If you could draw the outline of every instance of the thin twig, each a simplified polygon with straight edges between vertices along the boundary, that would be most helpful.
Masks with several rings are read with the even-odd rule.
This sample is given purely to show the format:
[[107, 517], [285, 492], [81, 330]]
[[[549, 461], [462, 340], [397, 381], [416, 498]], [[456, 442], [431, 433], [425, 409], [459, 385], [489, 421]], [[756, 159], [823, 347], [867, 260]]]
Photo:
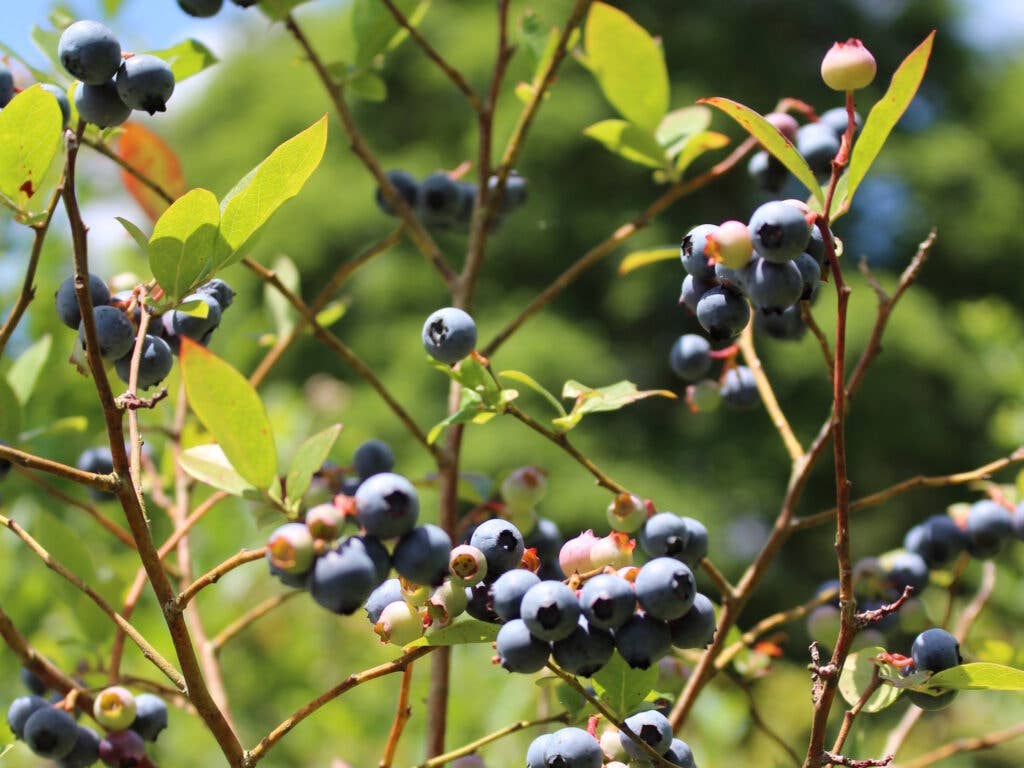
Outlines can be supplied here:
[[755, 348], [753, 337], [753, 322], [750, 321], [739, 336], [738, 344], [744, 359], [754, 378], [759, 394], [772, 422], [780, 436], [792, 461], [797, 462], [803, 457], [804, 451], [778, 401]]
[[222, 562], [204, 574], [193, 582], [178, 595], [173, 604], [173, 610], [183, 610], [201, 590], [215, 583], [226, 574], [242, 565], [263, 559], [266, 554], [266, 546], [255, 550], [244, 550]]
[[16, 449], [0, 443], [0, 459], [6, 460], [25, 469], [44, 472], [108, 493], [116, 492], [121, 484], [121, 480], [116, 472], [111, 474], [99, 474], [88, 472]]
[[304, 594], [301, 590], [292, 590], [268, 598], [255, 606], [240, 617], [232, 622], [217, 634], [210, 642], [211, 650], [218, 655], [226, 644], [245, 629], [281, 605], [297, 596]]
[[944, 745], [920, 756], [906, 763], [900, 764], [898, 768], [926, 768], [955, 755], [967, 752], [974, 752], [989, 749], [1014, 739], [1024, 736], [1024, 722], [1014, 726], [979, 737], [961, 738]]
[[414, 663], [408, 663], [403, 671], [400, 685], [395, 717], [384, 750], [383, 755], [379, 763], [379, 768], [391, 768], [397, 748], [406, 724], [410, 718], [411, 710], [409, 703], [409, 699]]
[[568, 711], [555, 714], [533, 720], [520, 720], [466, 744], [458, 748], [429, 759], [419, 764], [414, 768], [437, 768], [459, 758], [475, 753], [481, 748], [504, 737], [525, 729], [553, 723], [566, 723], [571, 720]]
[[849, 735], [855, 720], [882, 683], [877, 666], [873, 666], [873, 676], [857, 701], [844, 715], [843, 721], [839, 732], [831, 750], [832, 754], [840, 754]]
[[94, 140], [84, 135], [81, 139], [81, 143], [91, 148], [114, 162], [145, 186], [155, 193], [165, 202], [169, 204], [174, 202], [175, 197], [165, 189], [156, 181], [148, 176], [144, 172], [127, 161], [109, 147], [101, 140]]

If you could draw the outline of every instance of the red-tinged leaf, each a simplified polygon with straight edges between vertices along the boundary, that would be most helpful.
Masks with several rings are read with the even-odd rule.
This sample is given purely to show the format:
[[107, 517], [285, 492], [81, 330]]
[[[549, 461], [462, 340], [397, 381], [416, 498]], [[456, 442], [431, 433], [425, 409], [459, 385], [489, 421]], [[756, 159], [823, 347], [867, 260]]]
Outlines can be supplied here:
[[[164, 189], [175, 199], [184, 194], [187, 188], [177, 155], [163, 139], [139, 123], [130, 122], [124, 125], [118, 144], [118, 154], [120, 158]], [[169, 205], [164, 198], [127, 171], [122, 171], [122, 180], [126, 189], [147, 214], [154, 223]]]

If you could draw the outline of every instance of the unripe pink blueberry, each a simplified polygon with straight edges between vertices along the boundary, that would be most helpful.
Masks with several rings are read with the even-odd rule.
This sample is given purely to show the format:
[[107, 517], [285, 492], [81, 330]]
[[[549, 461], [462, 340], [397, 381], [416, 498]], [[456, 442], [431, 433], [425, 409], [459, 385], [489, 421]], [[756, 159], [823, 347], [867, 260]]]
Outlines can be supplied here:
[[273, 567], [285, 573], [294, 574], [301, 574], [309, 571], [313, 563], [314, 557], [314, 542], [313, 537], [308, 528], [300, 523], [288, 523], [276, 529], [268, 538], [267, 549], [267, 557]]
[[723, 222], [713, 233], [707, 235], [707, 243], [706, 250], [713, 259], [731, 269], [740, 269], [750, 262], [753, 252], [753, 247], [749, 229], [745, 223], [734, 220]]
[[456, 584], [452, 580], [448, 580], [434, 591], [427, 602], [426, 607], [427, 613], [432, 623], [443, 627], [451, 623], [455, 618], [466, 610], [467, 600], [465, 588], [460, 584]]
[[565, 542], [559, 553], [559, 563], [564, 573], [569, 576], [576, 572], [583, 573], [592, 569], [590, 554], [592, 548], [598, 541], [592, 530], [588, 529], [572, 539]]
[[136, 715], [136, 702], [131, 692], [120, 686], [113, 686], [105, 689], [98, 694], [94, 700], [93, 715], [97, 723], [110, 730], [117, 731], [128, 728], [134, 720]]
[[623, 532], [614, 531], [607, 536], [597, 541], [590, 550], [591, 570], [608, 566], [619, 569], [633, 564], [633, 552], [636, 546], [636, 541]]
[[791, 142], [795, 140], [799, 125], [796, 119], [790, 114], [783, 112], [773, 112], [765, 115], [765, 119], [782, 134], [785, 138]]
[[384, 644], [390, 643], [399, 646], [403, 646], [419, 638], [424, 632], [423, 621], [419, 612], [405, 601], [397, 601], [386, 606], [382, 612], [380, 618], [374, 625], [373, 630]]
[[431, 586], [417, 584], [399, 576], [399, 579], [404, 600], [414, 607], [420, 607], [425, 605], [431, 596], [432, 590]]
[[487, 573], [487, 562], [484, 553], [476, 547], [466, 544], [455, 547], [452, 551], [449, 560], [449, 572], [465, 586], [472, 586], [483, 580]]
[[530, 509], [540, 502], [547, 490], [547, 482], [544, 472], [536, 466], [524, 466], [513, 471], [502, 481], [501, 488], [502, 497], [507, 506], [518, 509]]
[[328, 503], [315, 506], [306, 511], [305, 522], [307, 527], [314, 538], [328, 541], [336, 539], [344, 521], [341, 511], [332, 504]]
[[851, 38], [844, 42], [836, 42], [824, 56], [821, 66], [821, 75], [828, 88], [839, 91], [852, 91], [866, 87], [874, 80], [877, 69], [876, 60], [859, 39]]
[[615, 531], [627, 533], [632, 533], [639, 530], [647, 516], [646, 504], [640, 498], [628, 493], [621, 493], [616, 496], [607, 508], [607, 519], [611, 528]]

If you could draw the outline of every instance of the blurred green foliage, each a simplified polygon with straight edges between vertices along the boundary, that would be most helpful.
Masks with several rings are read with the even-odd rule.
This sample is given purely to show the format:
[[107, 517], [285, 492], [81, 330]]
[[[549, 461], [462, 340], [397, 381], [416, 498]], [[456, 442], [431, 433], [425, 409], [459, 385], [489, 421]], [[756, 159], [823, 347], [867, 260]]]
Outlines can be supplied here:
[[[1024, 282], [1020, 281], [1024, 160], [1024, 55], [990, 57], [951, 34], [963, 6], [939, 0], [909, 0], [879, 23], [874, 2], [720, 4], [616, 3], [661, 37], [670, 72], [672, 107], [721, 94], [766, 112], [781, 96], [797, 97], [823, 111], [836, 101], [818, 78], [819, 57], [835, 38], [863, 37], [879, 61], [880, 78], [864, 95], [877, 98], [901, 58], [935, 26], [940, 32], [922, 96], [880, 157], [876, 173], [900, 180], [902, 215], [879, 233], [866, 190], [839, 228], [852, 285], [850, 348], [859, 353], [874, 321], [875, 296], [853, 266], [864, 256], [888, 286], [934, 224], [939, 240], [918, 282], [893, 317], [883, 350], [851, 408], [848, 442], [854, 497], [916, 474], [943, 474], [977, 466], [1020, 445], [1024, 432]], [[568, 60], [538, 118], [518, 169], [530, 182], [529, 202], [498, 229], [488, 248], [474, 313], [485, 342], [566, 265], [640, 211], [658, 193], [647, 172], [609, 154], [580, 130], [614, 113], [584, 69]], [[774, 517], [788, 476], [786, 454], [763, 411], [691, 415], [681, 401], [654, 399], [585, 420], [573, 440], [615, 479], [665, 508], [702, 519], [711, 531], [711, 555], [730, 577], [739, 577], [759, 528]], [[666, 365], [674, 337], [698, 327], [676, 304], [680, 267], [666, 261], [619, 279], [614, 272], [621, 250], [585, 275], [495, 355], [496, 368], [525, 370], [554, 392], [570, 377], [597, 386], [628, 378], [643, 388], [681, 388]], [[221, 196], [267, 153], [330, 109], [316, 78], [283, 28], [259, 22], [242, 26], [198, 97], [154, 124], [178, 151], [190, 186], [205, 186]], [[236, 639], [220, 656], [242, 742], [249, 745], [324, 687], [396, 653], [379, 645], [361, 616], [338, 620], [300, 596]], [[448, 297], [418, 253], [404, 243], [363, 268], [343, 291], [349, 308], [334, 330], [366, 360], [425, 428], [445, 414], [447, 381], [422, 360], [421, 320]], [[422, 480], [432, 464], [365, 384], [307, 334], [283, 359], [262, 389], [283, 459], [288, 462], [303, 439], [339, 420], [346, 425], [332, 458], [344, 465], [358, 442], [373, 435], [392, 443], [401, 473]], [[252, 255], [266, 265], [285, 253], [299, 266], [303, 296], [312, 296], [337, 266], [393, 227], [373, 204], [374, 187], [332, 121], [326, 158], [302, 194], [278, 213]], [[476, 158], [475, 124], [463, 97], [408, 43], [385, 62], [386, 102], [353, 104], [356, 118], [384, 165], [423, 175]], [[13, 536], [0, 536], [0, 602], [40, 650], [68, 668], [96, 669], [109, 655], [110, 626], [102, 615], [26, 552]], [[54, 349], [24, 418], [27, 429], [86, 413], [86, 433], [38, 436], [25, 449], [66, 462], [102, 439], [102, 421], [91, 387], [65, 363], [73, 337], [60, 329], [48, 299], [70, 270], [70, 243], [58, 228], [44, 252], [36, 300], [8, 353], [12, 357], [44, 333], [54, 333]], [[517, 422], [501, 419], [466, 430], [464, 469], [496, 477], [524, 463], [548, 469], [550, 492], [541, 509], [567, 532], [604, 527], [605, 496], [579, 466]], [[115, 604], [135, 573], [136, 561], [84, 516], [15, 475], [2, 487], [2, 508]], [[268, 757], [267, 766], [376, 763], [393, 715], [396, 681], [384, 679], [356, 689], [303, 723]], [[449, 745], [558, 706], [546, 691], [490, 665], [490, 647], [455, 650]], [[787, 765], [785, 754], [754, 727], [741, 690], [723, 678], [707, 689], [684, 733], [703, 768]], [[761, 341], [762, 358], [799, 437], [809, 442], [827, 412], [829, 387], [816, 345], [810, 337], [795, 345]], [[438, 0], [423, 23], [423, 34], [481, 90], [493, 63], [494, 3]], [[763, 714], [801, 755], [809, 721], [805, 633], [795, 624], [781, 641], [788, 657], [752, 689]], [[787, 546], [743, 623], [803, 601], [834, 571], [830, 530], [799, 535]], [[675, 206], [630, 243], [630, 249], [671, 244], [696, 223], [746, 217], [760, 199], [741, 169]], [[224, 274], [239, 294], [211, 349], [245, 373], [266, 353], [259, 341], [273, 324], [260, 283], [237, 265]], [[1024, 550], [1005, 555], [993, 604], [966, 644], [967, 656], [1021, 664], [1015, 629], [1024, 616], [1020, 595]], [[856, 557], [894, 548], [910, 524], [973, 494], [963, 488], [919, 490], [857, 516], [852, 539]], [[1024, 708], [1007, 694], [964, 694], [950, 712], [925, 716], [905, 754], [914, 754], [946, 739], [1019, 722]], [[233, 500], [216, 507], [191, 538], [197, 574], [241, 548], [259, 546], [274, 518]], [[197, 599], [209, 635], [281, 587], [257, 564], [231, 574]], [[154, 754], [161, 765], [217, 765], [214, 744], [195, 719], [176, 711]], [[86, 217], [141, 216], [118, 197], [115, 167], [93, 154], [82, 168]], [[340, 15], [309, 5], [297, 15], [328, 61], [350, 60], [355, 46]], [[417, 664], [412, 716], [395, 765], [413, 765], [422, 755], [428, 661]], [[16, 276], [3, 286], [2, 307], [12, 304], [31, 237], [13, 224], [0, 228], [0, 254]], [[900, 704], [859, 724], [848, 751], [873, 756], [906, 705]], [[510, 86], [532, 75], [519, 55], [513, 60], [494, 126], [500, 147], [519, 111]], [[147, 271], [127, 237], [123, 246], [92, 254], [96, 272]], [[1022, 744], [945, 762], [951, 768], [1020, 766], [1024, 760]], [[833, 490], [828, 454], [811, 480], [801, 513], [831, 507]], [[137, 624], [166, 656], [173, 653], [150, 593], [136, 611]], [[160, 428], [172, 423], [171, 402], [142, 416], [147, 441], [169, 474]], [[520, 733], [484, 754], [491, 768], [520, 765], [531, 735]], [[566, 12], [568, 0], [515, 1], [513, 19], [531, 5], [552, 23]], [[16, 696], [17, 664], [2, 652], [0, 689]], [[834, 325], [833, 293], [828, 285], [814, 312], [823, 329]], [[465, 238], [442, 235], [439, 242], [452, 263], [460, 264]], [[125, 669], [150, 676], [156, 673], [129, 647]], [[423, 487], [424, 519], [437, 519], [437, 495]], [[151, 506], [155, 539], [170, 533], [167, 517]], [[521, 406], [543, 417], [548, 405], [524, 391]], [[4, 765], [30, 765], [25, 749], [4, 756]], [[735, 126], [719, 115], [713, 127], [740, 140]], [[878, 252], [859, 247], [857, 234], [871, 231]], [[975, 563], [960, 588], [968, 596], [979, 577]], [[941, 614], [941, 594], [928, 597]]]

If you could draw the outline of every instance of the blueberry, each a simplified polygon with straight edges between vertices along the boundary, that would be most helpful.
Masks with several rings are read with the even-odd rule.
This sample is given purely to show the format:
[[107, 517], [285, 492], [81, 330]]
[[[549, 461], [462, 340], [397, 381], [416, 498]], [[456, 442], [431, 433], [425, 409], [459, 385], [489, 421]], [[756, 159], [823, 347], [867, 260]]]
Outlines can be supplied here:
[[176, 335], [183, 336], [201, 342], [208, 333], [219, 326], [222, 315], [222, 308], [215, 296], [209, 293], [196, 292], [185, 297], [182, 302], [203, 302], [207, 308], [206, 317], [201, 317], [178, 310], [173, 310], [169, 315], [170, 330]]
[[399, 579], [392, 578], [385, 581], [373, 590], [364, 605], [370, 624], [376, 624], [386, 606], [392, 603], [403, 600], [403, 593]]
[[23, 737], [26, 744], [38, 757], [53, 759], [61, 759], [70, 753], [77, 738], [77, 725], [73, 717], [64, 710], [47, 706], [37, 709], [25, 720]]
[[544, 762], [545, 768], [601, 768], [603, 761], [603, 756], [599, 745], [596, 739], [583, 729], [572, 727], [567, 727], [555, 732], [546, 744]]
[[929, 583], [929, 569], [925, 561], [919, 554], [911, 552], [898, 552], [890, 558], [883, 558], [883, 563], [887, 570], [886, 579], [898, 593], [902, 594], [905, 588], [911, 586], [917, 594]]
[[166, 103], [173, 93], [175, 85], [175, 78], [170, 66], [163, 59], [147, 54], [137, 54], [121, 62], [115, 81], [118, 94], [123, 102], [133, 109], [144, 111], [151, 115], [166, 111]]
[[135, 731], [127, 730], [107, 734], [100, 744], [99, 749], [100, 758], [107, 766], [116, 766], [122, 768], [139, 765], [145, 757], [145, 744], [142, 738]]
[[552, 738], [553, 734], [542, 734], [533, 740], [528, 749], [526, 759], [526, 768], [547, 768], [545, 760], [545, 754], [548, 744]]
[[697, 768], [696, 763], [691, 750], [687, 743], [677, 738], [673, 738], [670, 746], [663, 756], [669, 762], [682, 768]]
[[581, 612], [579, 604], [572, 589], [560, 581], [542, 581], [528, 590], [521, 601], [520, 614], [533, 635], [541, 639], [551, 641], [563, 639], [572, 633], [576, 626]]
[[422, 343], [427, 353], [437, 361], [448, 364], [455, 364], [474, 351], [477, 341], [477, 329], [472, 317], [460, 309], [452, 307], [446, 307], [436, 311], [427, 318], [422, 330]]
[[556, 523], [546, 518], [538, 518], [536, 525], [525, 540], [525, 546], [534, 549], [541, 564], [541, 568], [538, 573], [542, 579], [551, 579], [562, 580], [564, 576], [558, 561], [558, 555], [563, 543], [562, 537]]
[[415, 489], [411, 482], [401, 475], [388, 472], [373, 475], [361, 484], [355, 495], [358, 522], [368, 534], [383, 539], [388, 539], [401, 536], [413, 529], [418, 518], [419, 504]]
[[76, 109], [82, 119], [101, 128], [108, 128], [118, 126], [125, 122], [131, 114], [131, 108], [124, 104], [119, 97], [116, 86], [112, 79], [101, 84], [94, 85], [80, 84], [76, 88], [74, 97]]
[[449, 571], [453, 578], [464, 586], [471, 586], [483, 581], [487, 574], [487, 563], [485, 555], [477, 548], [467, 544], [462, 544], [452, 550], [449, 557]]
[[523, 620], [513, 619], [501, 627], [496, 638], [496, 649], [501, 666], [510, 672], [533, 673], [543, 668], [548, 660], [550, 649], [548, 644], [533, 635]]
[[136, 717], [136, 704], [134, 696], [126, 689], [120, 686], [111, 686], [101, 691], [94, 699], [93, 716], [97, 723], [109, 730], [122, 730], [129, 727]]
[[309, 578], [310, 593], [318, 604], [330, 611], [345, 615], [353, 613], [364, 603], [378, 583], [376, 568], [371, 558], [361, 549], [354, 547], [347, 547], [340, 551], [332, 550], [317, 558]]
[[458, 616], [466, 611], [468, 600], [463, 586], [456, 580], [448, 579], [433, 591], [426, 604], [427, 614], [432, 623], [442, 627], [447, 626]]
[[999, 553], [1012, 532], [1013, 524], [1009, 511], [1000, 504], [989, 500], [983, 500], [972, 505], [967, 518], [967, 550], [973, 558], [984, 559], [993, 557]]
[[109, 448], [105, 446], [101, 446], [84, 451], [79, 457], [76, 463], [78, 469], [96, 474], [110, 474], [114, 471], [112, 455]]
[[929, 568], [936, 568], [948, 564], [967, 547], [967, 536], [948, 515], [935, 515], [928, 518], [922, 523], [910, 529], [904, 539], [904, 548], [921, 556]]
[[489, 584], [480, 583], [465, 589], [467, 600], [466, 612], [472, 617], [480, 621], [496, 624], [500, 619], [490, 606]]
[[[93, 313], [96, 335], [100, 356], [106, 361], [115, 361], [123, 357], [132, 350], [135, 340], [135, 330], [127, 316], [120, 309], [110, 306], [99, 306], [94, 309]], [[84, 322], [79, 327], [79, 337], [84, 349], [86, 345]]]
[[235, 292], [228, 283], [219, 278], [215, 278], [202, 284], [196, 289], [196, 293], [208, 294], [214, 297], [219, 305], [222, 312], [227, 310], [232, 304], [235, 296]]
[[[644, 710], [625, 719], [624, 724], [642, 741], [660, 755], [665, 754], [671, 746], [673, 737], [671, 724], [665, 716], [655, 710]], [[632, 759], [640, 761], [648, 761], [649, 757], [646, 751], [623, 730], [619, 734], [621, 746]]]
[[389, 643], [400, 646], [406, 645], [422, 636], [424, 632], [423, 620], [418, 610], [404, 600], [399, 600], [384, 607], [378, 620], [374, 625], [373, 630], [379, 637], [382, 643]]
[[352, 464], [362, 480], [373, 475], [392, 471], [395, 462], [394, 455], [389, 445], [383, 441], [376, 439], [372, 439], [364, 442], [358, 446], [353, 455]]
[[73, 77], [90, 86], [97, 86], [109, 82], [118, 70], [122, 60], [120, 43], [111, 31], [101, 23], [89, 20], [75, 21], [63, 31], [60, 37], [58, 47], [58, 55], [62, 65]]
[[651, 557], [659, 557], [664, 556], [675, 557], [685, 551], [688, 547], [690, 535], [690, 528], [685, 519], [670, 512], [660, 512], [648, 518], [639, 534], [639, 542], [642, 549]]
[[616, 495], [609, 504], [606, 511], [606, 517], [612, 530], [617, 532], [634, 533], [642, 527], [648, 515], [647, 507], [643, 500], [632, 494], [624, 492]]
[[394, 568], [398, 574], [407, 580], [422, 585], [437, 586], [441, 584], [448, 572], [449, 557], [452, 549], [452, 543], [448, 534], [441, 528], [435, 525], [428, 524], [415, 528], [402, 536], [394, 548], [393, 557]]
[[606, 665], [613, 655], [615, 648], [613, 637], [607, 630], [594, 626], [590, 626], [586, 618], [581, 616], [575, 629], [566, 637], [552, 643], [552, 655], [558, 665], [570, 673], [584, 677], [590, 677]]
[[339, 551], [351, 547], [357, 548], [370, 557], [374, 564], [377, 576], [378, 584], [388, 578], [392, 565], [391, 556], [382, 542], [377, 537], [366, 535], [347, 537], [339, 546]]
[[1013, 526], [1013, 535], [1019, 540], [1024, 541], [1024, 502], [1020, 502], [1017, 506], [1012, 518]]
[[831, 162], [840, 149], [840, 142], [832, 128], [820, 123], [807, 123], [798, 130], [795, 144], [797, 149], [804, 158], [813, 173], [819, 178], [831, 175]]
[[755, 260], [746, 282], [746, 287], [749, 298], [758, 308], [766, 311], [780, 313], [800, 300], [804, 287], [803, 277], [797, 265], [791, 261], [777, 263], [760, 258]]
[[99, 761], [99, 748], [101, 740], [98, 734], [90, 728], [80, 725], [76, 727], [76, 736], [75, 741], [70, 752], [57, 763], [58, 768], [88, 768]]
[[[160, 337], [147, 334], [144, 338], [138, 373], [138, 386], [142, 389], [148, 389], [153, 386], [160, 384], [170, 372], [173, 366], [173, 356], [170, 346]], [[131, 363], [134, 347], [125, 356], [115, 361], [115, 370], [124, 383], [129, 383]]]
[[751, 235], [753, 246], [758, 255], [770, 262], [781, 263], [795, 259], [808, 245], [811, 227], [802, 212], [792, 204], [782, 201], [772, 201], [759, 206], [752, 215], [748, 225]]
[[807, 252], [800, 254], [793, 262], [799, 271], [802, 279], [802, 284], [803, 288], [800, 296], [800, 300], [810, 300], [814, 294], [821, 278], [821, 267], [818, 261]]
[[[77, 330], [82, 322], [74, 284], [74, 279], [72, 275], [63, 281], [55, 294], [55, 301], [58, 314], [62, 322], [70, 328]], [[94, 307], [107, 305], [111, 299], [110, 291], [104, 281], [96, 275], [89, 274], [88, 278], [90, 295]]]
[[147, 693], [142, 693], [135, 697], [136, 707], [136, 716], [130, 727], [134, 731], [140, 735], [145, 741], [155, 742], [160, 733], [168, 727], [168, 711], [166, 703], [157, 696]]
[[460, 231], [467, 231], [472, 219], [478, 189], [477, 184], [458, 182], [459, 196], [458, 210], [455, 216], [455, 223], [460, 225]]
[[666, 621], [680, 617], [688, 611], [693, 603], [696, 592], [695, 578], [687, 565], [670, 557], [660, 557], [650, 561], [641, 568], [634, 583], [637, 600], [647, 614]]
[[274, 530], [268, 538], [266, 550], [266, 558], [274, 574], [283, 573], [296, 576], [301, 576], [309, 572], [314, 563], [314, 540], [306, 525], [299, 523], [287, 523]]
[[487, 571], [490, 578], [495, 578], [507, 571], [519, 566], [525, 550], [525, 544], [521, 533], [512, 523], [497, 518], [493, 518], [482, 523], [474, 530], [469, 543], [483, 552], [487, 562]]
[[[418, 203], [420, 192], [420, 186], [413, 174], [400, 170], [390, 170], [386, 175], [399, 194], [411, 208], [415, 208]], [[397, 213], [385, 198], [382, 191], [378, 189], [376, 193], [376, 201], [379, 207], [386, 213], [390, 215], [397, 215]]]
[[805, 250], [810, 255], [818, 261], [823, 271], [828, 269], [829, 262], [825, 246], [825, 242], [818, 226], [811, 227], [811, 235]]
[[704, 649], [712, 643], [717, 628], [715, 612], [713, 603], [703, 594], [697, 592], [691, 607], [685, 614], [669, 623], [673, 646], [682, 649]]
[[748, 162], [747, 171], [752, 180], [764, 191], [776, 195], [782, 188], [788, 177], [788, 171], [783, 164], [765, 150], [761, 150], [753, 154]]
[[50, 706], [46, 700], [37, 695], [29, 695], [14, 699], [7, 711], [7, 723], [15, 738], [23, 739], [25, 725], [30, 716], [38, 710]]
[[[39, 86], [45, 91], [52, 94], [57, 100], [62, 116], [62, 126], [66, 126], [70, 119], [70, 103], [66, 92], [59, 86], [47, 83], [44, 83]], [[2, 102], [2, 97], [0, 97], [0, 102]]]
[[707, 340], [695, 334], [684, 334], [672, 346], [669, 357], [670, 366], [675, 374], [685, 381], [692, 382], [704, 377], [709, 371], [712, 365], [711, 348]]
[[420, 186], [418, 204], [420, 214], [427, 226], [448, 226], [453, 222], [458, 213], [461, 201], [459, 185], [445, 173], [437, 172], [426, 177]]
[[21, 667], [20, 672], [20, 679], [23, 685], [33, 694], [38, 696], [42, 696], [46, 694], [48, 690], [46, 683], [34, 672], [30, 669], [26, 667]]
[[756, 406], [760, 399], [755, 380], [753, 374], [747, 366], [738, 366], [729, 370], [725, 375], [720, 391], [723, 403], [728, 407], [738, 410], [744, 410]]
[[530, 589], [540, 583], [541, 579], [535, 574], [522, 568], [518, 568], [505, 572], [490, 586], [490, 597], [493, 610], [501, 618], [506, 621], [520, 618], [520, 606], [523, 598]]
[[711, 280], [706, 280], [689, 275], [682, 282], [680, 298], [680, 304], [684, 304], [692, 313], [696, 314], [698, 304], [700, 300], [709, 290], [717, 285], [717, 281], [714, 277], [714, 270], [712, 270], [712, 276]]
[[702, 224], [692, 229], [683, 237], [680, 248], [680, 256], [684, 267], [688, 274], [697, 279], [709, 282], [714, 280], [714, 267], [710, 255], [707, 251], [707, 236], [714, 233], [717, 229], [716, 225]]
[[803, 320], [800, 305], [794, 305], [780, 312], [767, 312], [759, 307], [754, 314], [754, 326], [756, 331], [763, 333], [774, 339], [786, 341], [795, 341], [801, 339], [807, 331], [807, 327]]
[[645, 669], [658, 661], [669, 653], [671, 646], [671, 633], [667, 623], [650, 616], [642, 614], [635, 614], [613, 632], [617, 650], [630, 667]]
[[[848, 114], [845, 107], [837, 107], [828, 110], [819, 117], [819, 123], [827, 126], [835, 132], [836, 136], [840, 138], [844, 135], [848, 125]], [[855, 111], [854, 116], [855, 129], [854, 132], [854, 140], [858, 137], [863, 124], [860, 114]]]
[[716, 281], [719, 286], [732, 290], [737, 293], [741, 294], [745, 294], [746, 288], [746, 279], [750, 262], [742, 268], [734, 269], [722, 263], [716, 263], [714, 268]]
[[241, 8], [246, 8], [254, 6], [260, 0], [231, 0], [235, 5]]
[[0, 108], [4, 107], [14, 98], [15, 90], [13, 75], [7, 67], [0, 63]]
[[216, 15], [220, 10], [224, 0], [177, 0], [179, 7], [186, 13], [194, 17], [204, 18]]
[[[506, 213], [513, 209], [522, 205], [526, 202], [527, 194], [527, 180], [523, 177], [515, 173], [512, 173], [506, 177], [505, 190], [505, 194], [500, 209], [501, 213]], [[497, 186], [497, 177], [493, 176], [488, 179], [488, 188], [493, 191]]]
[[698, 321], [713, 340], [723, 340], [732, 339], [740, 333], [750, 319], [750, 308], [746, 300], [739, 292], [727, 287], [715, 287], [707, 291], [698, 302], [696, 313]]
[[614, 629], [622, 625], [634, 614], [636, 599], [632, 585], [624, 579], [614, 574], [600, 574], [586, 581], [580, 593], [579, 602], [583, 613], [590, 624], [597, 628]]
[[935, 673], [957, 666], [963, 662], [960, 652], [959, 643], [955, 637], [945, 630], [938, 628], [931, 628], [919, 634], [914, 640], [911, 653], [915, 667], [919, 670], [925, 670]]
[[542, 500], [547, 490], [547, 482], [544, 472], [539, 468], [532, 466], [524, 466], [511, 471], [501, 482], [501, 495], [506, 506], [520, 510], [533, 508]]
[[703, 524], [691, 517], [681, 517], [689, 532], [688, 540], [680, 550], [671, 556], [681, 561], [692, 569], [696, 568], [700, 561], [707, 557], [709, 546], [709, 538], [707, 529]]

